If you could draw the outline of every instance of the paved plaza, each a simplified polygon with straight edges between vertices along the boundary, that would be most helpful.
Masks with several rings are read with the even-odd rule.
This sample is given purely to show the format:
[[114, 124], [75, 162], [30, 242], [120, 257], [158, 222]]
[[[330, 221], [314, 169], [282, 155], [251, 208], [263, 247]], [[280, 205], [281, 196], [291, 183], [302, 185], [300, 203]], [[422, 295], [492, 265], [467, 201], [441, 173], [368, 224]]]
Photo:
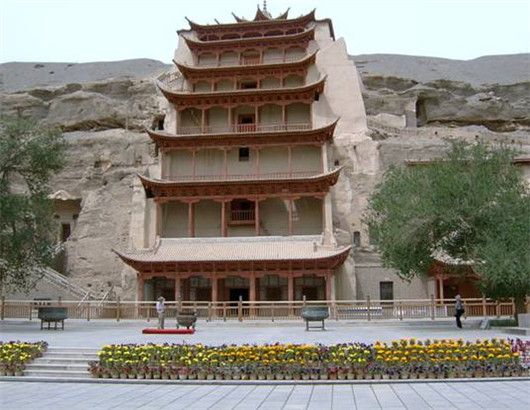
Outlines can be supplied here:
[[[530, 409], [530, 380], [514, 380], [504, 379], [491, 381], [421, 381], [345, 383], [338, 382], [310, 383], [206, 383], [152, 382], [132, 381], [124, 384], [117, 380], [108, 382], [77, 381], [63, 382], [0, 381], [0, 409], [159, 409], [163, 408], [212, 409], [379, 409], [427, 409], [432, 408], [455, 409]], [[499, 330], [480, 330], [476, 319], [464, 322], [464, 330], [457, 329], [452, 320], [395, 322], [326, 321], [326, 331], [305, 331], [302, 321], [260, 322], [215, 321], [211, 322], [199, 321], [195, 335], [142, 335], [141, 329], [156, 326], [154, 321], [96, 321], [66, 320], [65, 330], [40, 330], [39, 321], [17, 320], [0, 321], [0, 340], [46, 341], [53, 347], [98, 348], [105, 344], [118, 343], [201, 343], [219, 345], [225, 343], [325, 343], [390, 341], [404, 337], [427, 338], [462, 338], [468, 340], [508, 336]], [[175, 325], [170, 319], [166, 327]]]

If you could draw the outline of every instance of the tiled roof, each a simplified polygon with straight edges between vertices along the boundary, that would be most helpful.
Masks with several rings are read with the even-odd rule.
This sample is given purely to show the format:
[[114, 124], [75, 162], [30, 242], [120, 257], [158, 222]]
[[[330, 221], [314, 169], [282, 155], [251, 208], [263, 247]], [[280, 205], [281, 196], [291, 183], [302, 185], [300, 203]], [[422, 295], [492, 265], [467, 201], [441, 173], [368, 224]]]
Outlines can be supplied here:
[[223, 261], [278, 261], [323, 259], [339, 255], [345, 252], [348, 248], [322, 245], [322, 236], [308, 236], [270, 237], [206, 238], [162, 239], [153, 249], [128, 253], [116, 252], [124, 258], [140, 262], [180, 262]]

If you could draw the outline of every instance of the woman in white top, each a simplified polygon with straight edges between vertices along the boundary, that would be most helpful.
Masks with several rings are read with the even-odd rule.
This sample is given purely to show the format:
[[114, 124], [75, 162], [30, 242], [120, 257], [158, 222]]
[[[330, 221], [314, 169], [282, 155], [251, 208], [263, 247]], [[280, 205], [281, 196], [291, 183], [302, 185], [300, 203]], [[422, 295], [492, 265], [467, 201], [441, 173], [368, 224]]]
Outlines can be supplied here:
[[158, 298], [158, 302], [156, 304], [156, 309], [158, 316], [158, 329], [164, 329], [165, 313], [165, 306], [164, 304], [165, 300], [162, 296]]

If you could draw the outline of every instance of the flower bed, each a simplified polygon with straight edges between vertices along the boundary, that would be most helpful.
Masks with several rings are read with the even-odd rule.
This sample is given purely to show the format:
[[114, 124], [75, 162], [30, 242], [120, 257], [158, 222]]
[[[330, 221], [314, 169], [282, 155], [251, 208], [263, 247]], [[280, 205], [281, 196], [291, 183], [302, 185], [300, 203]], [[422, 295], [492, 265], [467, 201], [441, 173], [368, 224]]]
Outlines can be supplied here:
[[412, 339], [395, 341], [390, 344], [377, 342], [373, 345], [352, 343], [327, 346], [319, 345], [229, 345], [216, 346], [167, 344], [161, 345], [150, 344], [142, 345], [106, 345], [99, 353], [99, 361], [91, 362], [89, 369], [94, 377], [109, 378], [165, 379], [270, 380], [350, 379], [480, 377], [521, 375], [527, 373], [527, 368], [521, 360], [521, 355], [515, 342], [494, 339], [474, 342], [465, 342], [461, 340], [431, 340], [419, 341]]
[[40, 357], [47, 347], [49, 343], [42, 341], [34, 343], [29, 343], [17, 341], [3, 342], [0, 341], [0, 375], [3, 376], [22, 376], [26, 363], [27, 363], [37, 357]]

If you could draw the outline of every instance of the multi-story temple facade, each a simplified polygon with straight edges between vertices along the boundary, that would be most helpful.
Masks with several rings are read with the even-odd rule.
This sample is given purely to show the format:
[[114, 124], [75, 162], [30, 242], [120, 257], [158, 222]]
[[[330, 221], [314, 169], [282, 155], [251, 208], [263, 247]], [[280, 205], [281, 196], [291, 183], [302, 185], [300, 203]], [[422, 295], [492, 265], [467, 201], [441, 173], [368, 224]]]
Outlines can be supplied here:
[[[341, 175], [341, 168], [331, 155], [334, 138], [351, 130], [366, 127], [363, 103], [355, 69], [347, 54], [343, 40], [336, 41], [331, 20], [317, 20], [314, 12], [291, 20], [286, 13], [274, 18], [259, 8], [252, 22], [238, 18], [231, 24], [201, 25], [189, 20], [190, 29], [179, 31], [179, 45], [175, 55], [175, 70], [156, 83], [168, 103], [163, 130], [148, 130], [159, 151], [159, 167], [148, 175], [139, 175], [143, 189], [133, 224], [137, 227], [131, 251], [117, 254], [138, 273], [138, 300], [152, 300], [162, 294], [167, 300], [228, 301], [241, 299], [253, 301], [288, 300], [334, 300], [339, 287], [354, 273], [342, 267], [350, 252], [350, 245], [338, 246], [333, 233], [333, 189]], [[340, 296], [355, 298], [354, 291]]]

